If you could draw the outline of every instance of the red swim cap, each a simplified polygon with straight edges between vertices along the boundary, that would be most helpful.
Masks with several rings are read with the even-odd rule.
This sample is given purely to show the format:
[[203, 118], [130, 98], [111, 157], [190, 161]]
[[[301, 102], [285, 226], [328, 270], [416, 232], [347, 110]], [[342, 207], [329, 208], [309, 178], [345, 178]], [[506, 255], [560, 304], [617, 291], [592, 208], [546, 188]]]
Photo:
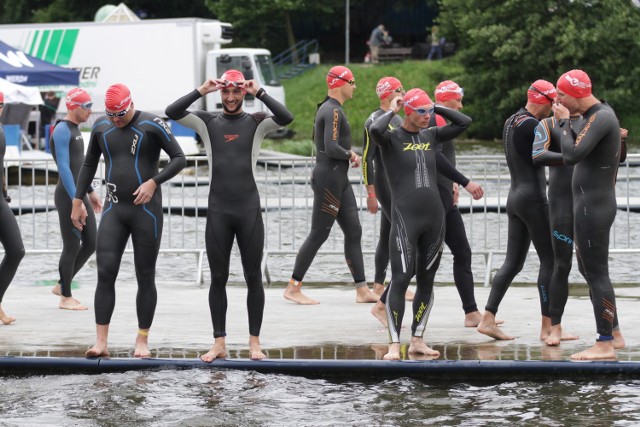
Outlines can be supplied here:
[[575, 69], [564, 73], [559, 79], [557, 83], [558, 89], [567, 95], [577, 98], [583, 98], [592, 95], [592, 85], [589, 76], [582, 70]]
[[333, 66], [329, 71], [326, 78], [326, 82], [329, 89], [336, 88], [342, 86], [347, 83], [354, 80], [353, 74], [349, 68], [342, 66]]
[[378, 82], [376, 88], [376, 94], [382, 101], [395, 91], [402, 88], [402, 84], [397, 78], [391, 77], [382, 77]]
[[4, 96], [3, 92], [0, 91], [0, 102], [3, 103], [4, 103]]
[[426, 105], [430, 105], [433, 104], [429, 96], [426, 92], [421, 89], [417, 88], [413, 88], [408, 91], [404, 97], [404, 111], [407, 116], [414, 112], [414, 108], [416, 109]]
[[91, 98], [87, 92], [80, 88], [75, 88], [70, 90], [67, 94], [65, 98], [65, 102], [67, 110], [72, 110], [76, 109], [82, 105], [91, 102]]
[[237, 83], [244, 82], [245, 78], [243, 74], [239, 71], [234, 69], [230, 69], [225, 72], [220, 78], [220, 79], [225, 80], [229, 82], [225, 87], [234, 87], [236, 86], [232, 83]]
[[456, 83], [450, 80], [446, 80], [438, 84], [435, 90], [434, 94], [436, 102], [443, 102], [449, 100], [459, 100], [463, 98], [464, 92], [462, 88]]
[[131, 96], [130, 91], [125, 85], [121, 84], [115, 84], [109, 87], [105, 95], [105, 105], [106, 109], [115, 112], [119, 112], [125, 110], [131, 103]]
[[557, 95], [557, 92], [553, 84], [545, 80], [536, 80], [529, 88], [527, 92], [527, 96], [528, 102], [536, 104], [552, 104], [554, 99]]

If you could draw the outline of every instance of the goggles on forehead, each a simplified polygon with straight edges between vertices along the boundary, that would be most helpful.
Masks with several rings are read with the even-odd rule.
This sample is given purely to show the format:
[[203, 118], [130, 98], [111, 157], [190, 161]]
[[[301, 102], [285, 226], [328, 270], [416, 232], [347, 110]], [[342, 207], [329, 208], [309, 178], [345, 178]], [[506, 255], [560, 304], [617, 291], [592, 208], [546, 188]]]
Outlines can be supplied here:
[[534, 91], [542, 95], [543, 96], [553, 104], [554, 103], [554, 99], [550, 97], [546, 94], [541, 91], [534, 86], [532, 84], [529, 89]]
[[75, 101], [71, 101], [70, 104], [80, 106], [82, 109], [87, 110], [91, 109], [93, 104], [94, 103], [90, 101], [88, 102], [80, 103]]
[[459, 94], [462, 98], [464, 95], [464, 90], [463, 88], [458, 86], [454, 89], [446, 86], [436, 90], [436, 94], [452, 93]]
[[115, 113], [105, 110], [105, 114], [110, 118], [116, 117], [121, 118], [125, 116], [129, 111], [131, 107], [132, 104], [130, 103], [128, 107], [124, 110]]
[[430, 115], [434, 113], [435, 107], [433, 106], [427, 109], [428, 108], [416, 108], [412, 106], [413, 105], [407, 103], [405, 105], [412, 109], [415, 113], [421, 116], [428, 115], [426, 114]]
[[338, 75], [333, 73], [329, 73], [329, 77], [336, 78], [342, 80], [346, 82], [352, 86], [355, 84], [355, 80], [353, 79], [346, 79]]
[[243, 81], [233, 81], [225, 80], [225, 84], [224, 82], [225, 87], [232, 86], [238, 88], [243, 88], [245, 82]]
[[403, 93], [404, 91], [403, 87], [398, 87], [400, 88], [395, 89], [394, 92], [399, 93]]

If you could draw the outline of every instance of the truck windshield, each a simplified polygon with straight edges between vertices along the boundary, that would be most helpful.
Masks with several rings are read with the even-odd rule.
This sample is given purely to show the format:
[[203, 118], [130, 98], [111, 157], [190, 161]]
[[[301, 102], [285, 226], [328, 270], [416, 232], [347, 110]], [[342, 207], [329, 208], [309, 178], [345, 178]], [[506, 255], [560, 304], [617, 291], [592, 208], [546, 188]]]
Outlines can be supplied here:
[[265, 84], [271, 86], [280, 86], [280, 82], [278, 80], [270, 55], [256, 55], [256, 61], [261, 73], [263, 74]]

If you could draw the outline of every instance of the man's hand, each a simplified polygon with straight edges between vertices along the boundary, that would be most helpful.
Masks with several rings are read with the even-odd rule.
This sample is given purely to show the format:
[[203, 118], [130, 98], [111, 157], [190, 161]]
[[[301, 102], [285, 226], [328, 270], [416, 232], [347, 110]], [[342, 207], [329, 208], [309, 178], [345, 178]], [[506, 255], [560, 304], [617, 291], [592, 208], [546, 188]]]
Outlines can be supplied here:
[[353, 151], [351, 151], [351, 156], [349, 160], [352, 168], [357, 168], [360, 166], [361, 162], [361, 158]]
[[553, 103], [552, 106], [552, 110], [556, 119], [556, 120], [569, 119], [570, 117], [569, 111], [564, 105], [557, 103]]
[[482, 187], [478, 184], [474, 182], [470, 181], [465, 188], [466, 191], [469, 192], [474, 200], [478, 200], [483, 197], [484, 193], [484, 191]]
[[197, 89], [203, 96], [209, 93], [217, 91], [225, 86], [225, 80], [221, 79], [208, 79]]
[[453, 206], [457, 206], [459, 201], [459, 194], [460, 194], [459, 190], [459, 186], [457, 183], [453, 183]]
[[371, 214], [375, 214], [379, 211], [378, 201], [374, 193], [367, 196], [367, 209]]
[[96, 191], [94, 191], [89, 194], [89, 200], [93, 210], [95, 214], [101, 213], [102, 209], [102, 202]]
[[72, 201], [72, 207], [71, 218], [73, 226], [77, 229], [81, 231], [83, 230], [86, 223], [86, 219], [88, 215], [86, 209], [84, 205], [83, 200], [74, 198]]
[[255, 96], [258, 91], [259, 91], [260, 87], [259, 83], [257, 81], [253, 80], [247, 80], [243, 82], [243, 84], [239, 86], [244, 89], [248, 95], [249, 94]]
[[133, 195], [137, 197], [133, 200], [135, 205], [145, 204], [149, 202], [153, 196], [157, 187], [156, 183], [153, 179], [149, 179], [149, 180], [140, 185], [133, 194]]
[[391, 102], [390, 106], [390, 110], [391, 110], [396, 114], [400, 111], [403, 105], [403, 101], [402, 97], [395, 97]]

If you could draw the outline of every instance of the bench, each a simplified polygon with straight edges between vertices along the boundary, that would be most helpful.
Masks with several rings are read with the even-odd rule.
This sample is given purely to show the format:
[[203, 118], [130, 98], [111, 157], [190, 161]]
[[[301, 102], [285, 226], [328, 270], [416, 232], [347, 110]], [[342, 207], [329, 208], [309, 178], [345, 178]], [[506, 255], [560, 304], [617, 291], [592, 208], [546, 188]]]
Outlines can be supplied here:
[[379, 49], [378, 58], [380, 62], [395, 61], [399, 61], [411, 58], [413, 48], [409, 47], [394, 47], [386, 48], [383, 47]]

